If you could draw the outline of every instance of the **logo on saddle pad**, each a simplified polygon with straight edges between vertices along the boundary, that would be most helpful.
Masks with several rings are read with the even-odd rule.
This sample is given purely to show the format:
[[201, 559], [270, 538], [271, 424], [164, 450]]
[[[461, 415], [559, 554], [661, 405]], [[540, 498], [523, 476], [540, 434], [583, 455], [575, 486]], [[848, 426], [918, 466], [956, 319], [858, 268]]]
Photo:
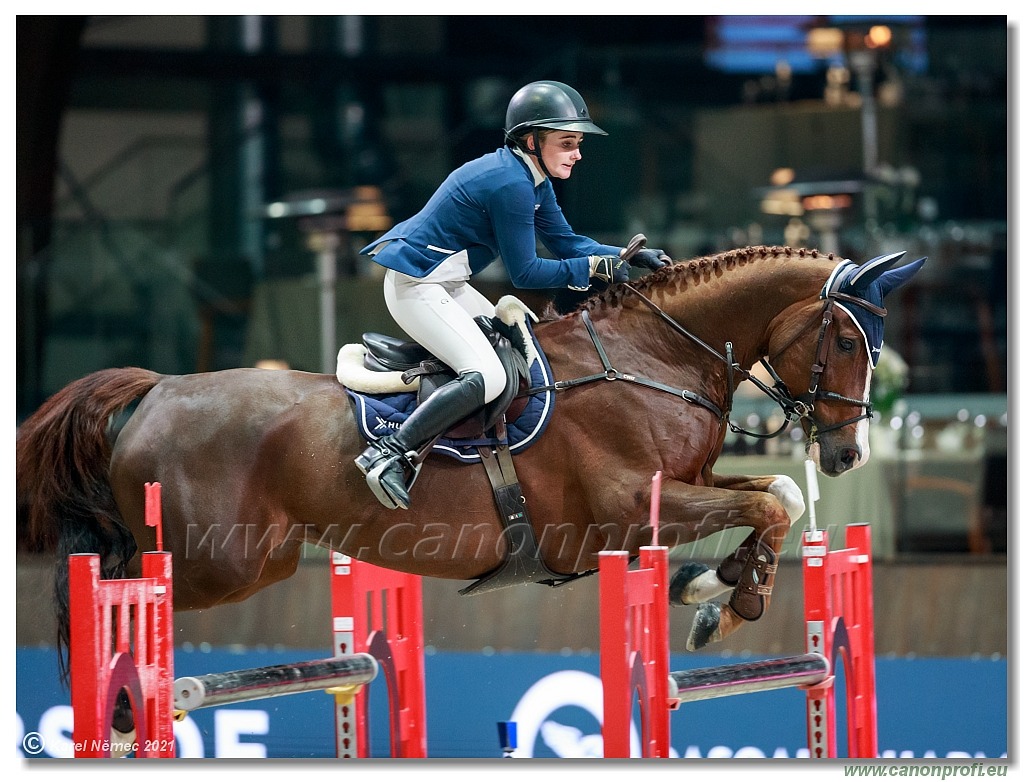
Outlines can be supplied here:
[[398, 431], [401, 427], [401, 424], [395, 421], [386, 420], [379, 416], [375, 416], [376, 423], [373, 429], [375, 432], [380, 431], [386, 432], [392, 430]]

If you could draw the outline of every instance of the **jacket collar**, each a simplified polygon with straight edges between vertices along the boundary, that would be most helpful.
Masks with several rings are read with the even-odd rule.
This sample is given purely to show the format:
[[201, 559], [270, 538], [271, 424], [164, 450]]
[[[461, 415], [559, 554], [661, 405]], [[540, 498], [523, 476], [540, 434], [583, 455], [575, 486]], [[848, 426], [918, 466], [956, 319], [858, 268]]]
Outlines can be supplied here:
[[546, 178], [534, 161], [532, 157], [518, 148], [512, 148], [512, 152], [524, 161], [533, 178], [534, 187], [540, 186]]

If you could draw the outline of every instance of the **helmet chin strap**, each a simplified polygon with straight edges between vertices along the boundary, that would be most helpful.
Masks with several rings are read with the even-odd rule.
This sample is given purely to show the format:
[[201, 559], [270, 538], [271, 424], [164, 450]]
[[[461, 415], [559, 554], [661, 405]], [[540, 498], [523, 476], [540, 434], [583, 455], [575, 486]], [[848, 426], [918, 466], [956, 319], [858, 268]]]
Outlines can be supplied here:
[[528, 147], [525, 151], [530, 154], [536, 157], [538, 164], [542, 171], [549, 179], [554, 179], [548, 170], [543, 160], [541, 152], [541, 144], [539, 132], [535, 127], [532, 131], [532, 137], [534, 141], [534, 150], [530, 151]]

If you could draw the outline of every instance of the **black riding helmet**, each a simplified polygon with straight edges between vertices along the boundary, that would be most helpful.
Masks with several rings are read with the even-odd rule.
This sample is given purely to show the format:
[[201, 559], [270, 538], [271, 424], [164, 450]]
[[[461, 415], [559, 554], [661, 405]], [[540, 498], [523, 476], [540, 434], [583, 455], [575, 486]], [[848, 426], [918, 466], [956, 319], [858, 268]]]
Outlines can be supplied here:
[[[527, 153], [535, 155], [542, 169], [549, 175], [539, 154], [540, 144], [538, 129], [553, 129], [603, 135], [608, 135], [592, 121], [586, 104], [581, 95], [573, 88], [561, 82], [544, 80], [533, 82], [519, 89], [509, 102], [506, 115], [505, 136], [507, 142]], [[530, 152], [524, 140], [527, 134], [534, 135], [534, 151]]]

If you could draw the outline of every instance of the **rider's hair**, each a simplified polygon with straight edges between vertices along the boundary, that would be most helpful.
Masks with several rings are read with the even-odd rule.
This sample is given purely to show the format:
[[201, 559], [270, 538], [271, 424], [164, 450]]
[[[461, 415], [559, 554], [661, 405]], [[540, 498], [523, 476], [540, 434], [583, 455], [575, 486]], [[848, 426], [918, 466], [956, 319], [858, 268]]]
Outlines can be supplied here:
[[534, 130], [536, 130], [539, 143], [543, 143], [546, 138], [558, 129], [544, 128], [529, 128], [529, 127], [516, 134], [514, 141], [517, 146], [525, 151], [528, 151], [527, 139], [532, 135]]

